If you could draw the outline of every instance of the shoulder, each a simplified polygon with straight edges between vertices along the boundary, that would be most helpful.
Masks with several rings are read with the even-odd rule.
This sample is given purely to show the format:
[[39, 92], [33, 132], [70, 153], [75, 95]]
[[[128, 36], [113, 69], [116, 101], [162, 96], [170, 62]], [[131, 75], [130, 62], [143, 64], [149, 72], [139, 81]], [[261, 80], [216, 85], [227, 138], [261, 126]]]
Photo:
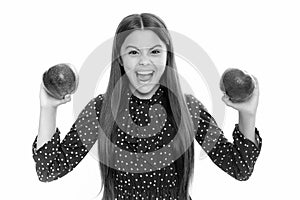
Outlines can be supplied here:
[[97, 96], [93, 98], [94, 101], [98, 103], [102, 103], [104, 98], [104, 95], [106, 94], [98, 94]]
[[198, 109], [202, 110], [207, 111], [207, 110], [201, 101], [196, 97], [192, 94], [184, 94], [186, 102], [187, 105], [190, 110], [200, 110]]
[[101, 106], [102, 108], [102, 103], [104, 98], [104, 94], [99, 94], [95, 97], [94, 97], [88, 101], [88, 102], [80, 113], [78, 117], [78, 119], [83, 119], [81, 120], [88, 118], [88, 117], [92, 118], [93, 117], [98, 118], [100, 116]]
[[101, 109], [105, 94], [98, 94], [97, 96], [92, 99], [90, 103], [94, 104], [96, 110], [100, 110]]
[[95, 97], [94, 97], [88, 101], [88, 102], [85, 106], [82, 112], [85, 113], [93, 111], [100, 111], [101, 107], [102, 107], [102, 103], [104, 98], [104, 94], [99, 94]]
[[[188, 108], [190, 113], [194, 120], [195, 118], [196, 120], [201, 119], [201, 122], [209, 122], [215, 124], [216, 124], [215, 120], [213, 118], [210, 114], [209, 112], [199, 99], [194, 96], [195, 95], [189, 94], [187, 94], [185, 95], [186, 99], [187, 107]], [[199, 122], [198, 120], [197, 122]]]

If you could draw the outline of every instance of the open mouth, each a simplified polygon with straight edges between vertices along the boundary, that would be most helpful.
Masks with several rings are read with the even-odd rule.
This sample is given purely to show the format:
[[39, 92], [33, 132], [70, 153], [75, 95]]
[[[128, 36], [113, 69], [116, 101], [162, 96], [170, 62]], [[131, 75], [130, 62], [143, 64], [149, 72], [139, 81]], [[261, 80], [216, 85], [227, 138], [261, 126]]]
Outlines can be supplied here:
[[146, 83], [150, 82], [153, 76], [154, 72], [155, 71], [139, 71], [141, 72], [136, 72], [137, 80], [142, 83]]

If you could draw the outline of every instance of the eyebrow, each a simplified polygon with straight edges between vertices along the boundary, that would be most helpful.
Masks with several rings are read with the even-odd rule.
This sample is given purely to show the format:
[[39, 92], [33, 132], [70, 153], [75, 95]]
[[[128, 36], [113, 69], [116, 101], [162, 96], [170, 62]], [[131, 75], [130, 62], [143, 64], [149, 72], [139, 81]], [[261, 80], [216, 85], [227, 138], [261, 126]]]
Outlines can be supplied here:
[[[133, 48], [140, 49], [132, 45], [128, 45], [125, 49], [130, 48], [130, 47]], [[156, 47], [162, 47], [162, 46], [158, 44], [154, 46], [149, 49], [152, 49]]]

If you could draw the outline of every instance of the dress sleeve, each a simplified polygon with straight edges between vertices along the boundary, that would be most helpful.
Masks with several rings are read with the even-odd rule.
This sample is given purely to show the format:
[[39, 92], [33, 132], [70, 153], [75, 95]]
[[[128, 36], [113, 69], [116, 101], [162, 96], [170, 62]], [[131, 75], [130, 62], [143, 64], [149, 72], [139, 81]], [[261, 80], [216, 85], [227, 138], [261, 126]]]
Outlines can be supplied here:
[[233, 143], [229, 142], [225, 137], [222, 130], [218, 126], [215, 120], [209, 113], [202, 103], [192, 95], [188, 95], [187, 102], [191, 115], [193, 119], [196, 134], [195, 138], [202, 148], [216, 165], [228, 174], [238, 180], [243, 181], [248, 180], [254, 170], [254, 166], [260, 153], [262, 145], [262, 140], [260, 136], [257, 128], [255, 128], [255, 138], [257, 142], [258, 146], [251, 141], [243, 135], [239, 129], [238, 124], [235, 124], [233, 134]]
[[92, 147], [98, 138], [99, 120], [100, 110], [102, 102], [103, 95], [101, 94], [91, 100], [80, 113], [67, 134], [64, 139], [60, 143], [60, 131], [57, 127], [55, 132], [51, 139], [38, 149], [36, 149], [37, 135], [32, 145], [32, 150], [33, 158], [35, 162], [37, 175], [40, 181], [45, 182], [49, 182], [57, 179], [62, 177], [75, 168], [81, 160], [85, 157], [88, 152]]

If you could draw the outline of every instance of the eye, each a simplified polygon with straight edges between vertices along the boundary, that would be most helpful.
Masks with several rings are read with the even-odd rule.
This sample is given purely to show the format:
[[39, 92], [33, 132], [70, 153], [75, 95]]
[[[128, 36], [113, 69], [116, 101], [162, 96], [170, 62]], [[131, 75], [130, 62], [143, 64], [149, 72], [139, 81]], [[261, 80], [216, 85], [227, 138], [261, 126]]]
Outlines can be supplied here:
[[160, 50], [156, 50], [158, 49], [154, 50], [151, 52], [154, 54], [159, 54], [160, 52]]
[[133, 55], [137, 55], [139, 53], [137, 51], [133, 50], [131, 52], [130, 50], [128, 54]]

